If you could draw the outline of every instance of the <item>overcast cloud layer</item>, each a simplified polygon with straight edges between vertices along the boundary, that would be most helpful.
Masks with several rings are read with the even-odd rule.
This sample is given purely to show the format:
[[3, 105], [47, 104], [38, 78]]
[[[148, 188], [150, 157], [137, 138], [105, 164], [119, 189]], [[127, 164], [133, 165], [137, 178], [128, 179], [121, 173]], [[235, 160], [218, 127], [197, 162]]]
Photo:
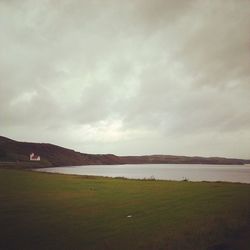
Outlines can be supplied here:
[[0, 134], [18, 140], [54, 143], [88, 153], [113, 153], [121, 155], [162, 154], [219, 156], [250, 158], [250, 0], [217, 0], [213, 1], [199, 0], [173, 0], [93, 1], [73, 0], [51, 1], [36, 1], [0, 0]]

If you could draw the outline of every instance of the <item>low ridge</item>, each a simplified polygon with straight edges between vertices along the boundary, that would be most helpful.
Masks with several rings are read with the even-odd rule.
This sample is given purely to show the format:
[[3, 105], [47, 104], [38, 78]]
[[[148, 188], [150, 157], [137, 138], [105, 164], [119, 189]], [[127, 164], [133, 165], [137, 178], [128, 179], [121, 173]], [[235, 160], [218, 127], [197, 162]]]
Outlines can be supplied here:
[[[111, 154], [88, 154], [77, 152], [73, 150], [47, 143], [40, 143], [20, 142], [1, 136], [0, 137], [0, 165], [9, 165], [29, 167], [49, 167], [66, 166], [89, 165], [96, 165], [105, 164], [109, 165], [114, 164], [176, 164], [230, 164], [241, 165], [250, 163], [250, 160], [215, 157], [193, 157], [183, 156], [161, 155], [131, 156], [118, 156]], [[30, 161], [30, 153], [34, 153], [40, 156], [41, 160], [36, 162]]]

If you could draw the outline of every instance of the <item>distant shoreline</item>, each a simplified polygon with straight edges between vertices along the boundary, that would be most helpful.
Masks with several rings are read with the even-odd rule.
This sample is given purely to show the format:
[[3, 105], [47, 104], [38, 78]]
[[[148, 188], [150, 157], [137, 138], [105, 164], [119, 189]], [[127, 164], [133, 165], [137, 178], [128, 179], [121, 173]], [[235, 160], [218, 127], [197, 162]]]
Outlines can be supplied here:
[[[250, 164], [250, 160], [233, 158], [217, 157], [184, 156], [166, 155], [154, 155], [132, 156], [119, 156], [112, 154], [88, 154], [74, 151], [74, 150], [61, 147], [53, 144], [43, 143], [20, 142], [1, 136], [0, 137], [0, 168], [3, 164], [11, 167], [22, 168], [33, 168], [40, 167], [38, 168], [69, 166], [100, 165], [112, 165], [135, 164], [199, 164], [222, 165], [239, 165]], [[40, 159], [33, 162], [29, 157], [34, 154]]]
[[41, 164], [43, 163], [35, 162], [36, 163], [32, 162], [1, 162], [0, 160], [0, 168], [5, 169], [22, 169], [31, 170], [51, 168], [69, 167], [86, 166], [96, 166], [101, 165], [99, 166], [106, 165], [112, 166], [125, 165], [151, 165], [149, 164], [156, 165], [187, 165], [188, 168], [188, 165], [202, 165], [227, 166], [249, 166], [250, 167], [249, 163], [241, 164], [235, 164], [231, 163], [219, 164], [213, 163], [215, 164], [205, 163], [133, 163], [113, 164], [91, 164], [77, 165], [73, 165], [65, 166], [67, 165], [57, 166], [48, 166]]

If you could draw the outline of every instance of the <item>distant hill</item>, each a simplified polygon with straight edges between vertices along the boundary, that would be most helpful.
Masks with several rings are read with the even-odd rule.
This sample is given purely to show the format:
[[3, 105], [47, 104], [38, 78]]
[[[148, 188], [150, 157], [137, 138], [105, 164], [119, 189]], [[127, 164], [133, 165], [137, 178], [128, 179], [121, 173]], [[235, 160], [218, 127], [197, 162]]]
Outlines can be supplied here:
[[[86, 154], [82, 153], [55, 145], [46, 143], [39, 143], [21, 142], [9, 139], [5, 137], [0, 136], [0, 162], [7, 162], [5, 163], [15, 162], [20, 165], [20, 164], [25, 165], [42, 167], [43, 166], [49, 167], [50, 166], [70, 166], [94, 164], [120, 164], [120, 158], [114, 155], [108, 154], [104, 155], [92, 154]], [[41, 162], [30, 162], [29, 157], [32, 152], [41, 156]]]
[[[163, 163], [168, 164], [168, 163], [177, 164], [231, 164], [240, 165], [250, 163], [250, 160], [224, 158], [218, 157], [192, 157], [182, 156], [160, 155], [134, 156], [118, 156], [111, 154], [88, 154], [82, 153], [55, 145], [46, 143], [40, 143], [20, 142], [1, 136], [0, 137], [0, 165], [4, 166], [11, 165], [23, 167], [35, 167], [66, 166], [89, 165], [96, 165], [105, 164], [109, 165], [114, 164], [159, 164]], [[41, 162], [31, 162], [29, 159], [29, 154], [33, 152], [41, 156]]]
[[229, 165], [242, 165], [250, 163], [250, 160], [238, 159], [229, 158], [217, 157], [200, 157], [196, 156], [192, 157], [184, 156], [162, 155], [148, 155], [144, 156], [129, 156], [119, 157], [127, 164], [142, 164], [146, 163], [157, 164], [205, 164]]

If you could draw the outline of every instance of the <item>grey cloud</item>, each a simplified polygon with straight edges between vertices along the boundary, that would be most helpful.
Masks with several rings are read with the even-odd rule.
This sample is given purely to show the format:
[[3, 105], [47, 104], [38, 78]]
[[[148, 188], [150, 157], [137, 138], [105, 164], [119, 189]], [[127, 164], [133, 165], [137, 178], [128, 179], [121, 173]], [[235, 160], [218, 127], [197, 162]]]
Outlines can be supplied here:
[[[212, 1], [162, 1], [137, 0], [132, 2], [112, 1], [59, 1], [30, 1], [0, 1], [0, 14], [1, 43], [0, 52], [0, 134], [20, 139], [35, 141], [47, 141], [91, 152], [113, 152], [119, 154], [162, 153], [219, 155], [248, 157], [250, 129], [250, 101], [249, 68], [250, 36], [248, 31], [250, 22], [250, 4], [248, 0]], [[228, 144], [240, 141], [242, 145], [236, 151]]]

